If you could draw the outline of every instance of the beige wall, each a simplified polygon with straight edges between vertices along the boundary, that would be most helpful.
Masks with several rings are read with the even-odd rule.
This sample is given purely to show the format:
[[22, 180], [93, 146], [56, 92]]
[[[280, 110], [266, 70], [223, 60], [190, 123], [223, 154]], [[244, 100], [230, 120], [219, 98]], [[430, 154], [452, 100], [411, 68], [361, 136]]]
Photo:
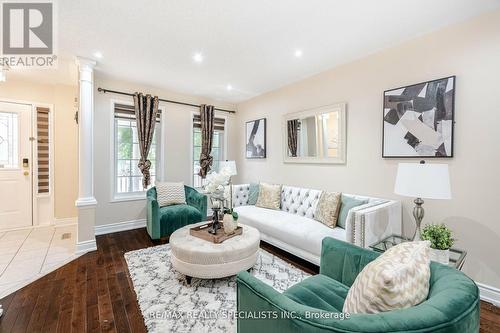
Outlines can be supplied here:
[[[308, 187], [399, 199], [403, 200], [406, 231], [411, 231], [413, 224], [411, 217], [412, 201], [392, 194], [397, 166], [402, 160], [381, 158], [382, 126], [382, 96], [384, 90], [451, 75], [457, 75], [456, 96], [455, 155], [454, 159], [439, 159], [432, 162], [448, 163], [450, 167], [453, 199], [448, 201], [427, 200], [425, 204], [426, 214], [425, 223], [445, 221], [452, 228], [457, 239], [456, 245], [469, 251], [464, 271], [477, 281], [500, 288], [500, 262], [496, 251], [500, 242], [500, 226], [497, 206], [500, 201], [500, 177], [498, 172], [500, 163], [499, 137], [500, 109], [500, 10], [469, 21], [413, 40], [263, 95], [238, 105], [238, 128], [244, 129], [244, 121], [264, 117], [268, 119], [267, 160], [245, 160], [244, 155], [244, 130], [240, 131], [238, 137], [238, 180], [245, 182], [262, 180]], [[343, 165], [318, 166], [310, 165], [284, 164], [282, 158], [281, 118], [283, 114], [343, 101], [347, 102], [347, 163]]]
[[[95, 197], [98, 203], [96, 211], [96, 225], [102, 225], [146, 218], [146, 199], [121, 202], [112, 202], [112, 172], [113, 160], [111, 155], [112, 133], [111, 129], [112, 119], [112, 110], [111, 106], [112, 100], [133, 101], [132, 97], [108, 93], [104, 94], [97, 92], [97, 87], [129, 92], [141, 91], [146, 93], [155, 94], [162, 98], [178, 100], [196, 104], [203, 103], [211, 104], [228, 109], [234, 109], [233, 105], [175, 93], [138, 84], [114, 80], [103, 77], [96, 73], [95, 78], [95, 93], [94, 144], [95, 148], [94, 157]], [[190, 129], [193, 110], [198, 113], [198, 109], [192, 107], [173, 104], [160, 104], [160, 107], [165, 114], [163, 150], [165, 179], [169, 181], [182, 181], [186, 184], [191, 184], [191, 140], [192, 134]], [[227, 117], [228, 123], [228, 158], [234, 158], [234, 149], [230, 139], [234, 136], [234, 116], [224, 113]]]
[[0, 99], [15, 100], [36, 103], [52, 104], [54, 108], [53, 112], [54, 144], [54, 206], [55, 208], [54, 217], [58, 219], [77, 217], [77, 211], [74, 203], [77, 197], [78, 189], [78, 128], [73, 118], [76, 110], [74, 100], [78, 94], [78, 90], [77, 86], [57, 85], [39, 84], [31, 82], [13, 80], [9, 77], [7, 81], [0, 84]]

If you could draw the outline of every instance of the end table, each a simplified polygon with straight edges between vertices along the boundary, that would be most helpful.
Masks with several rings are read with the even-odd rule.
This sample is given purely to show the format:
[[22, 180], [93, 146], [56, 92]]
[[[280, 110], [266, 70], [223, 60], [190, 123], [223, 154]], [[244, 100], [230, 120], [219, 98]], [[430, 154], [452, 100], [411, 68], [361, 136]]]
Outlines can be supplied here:
[[[370, 248], [375, 251], [382, 253], [394, 246], [399, 244], [410, 240], [400, 235], [393, 234], [389, 236], [374, 244], [370, 245]], [[450, 248], [450, 255], [449, 266], [461, 270], [464, 264], [466, 255], [467, 255], [467, 251], [460, 249], [454, 248]]]

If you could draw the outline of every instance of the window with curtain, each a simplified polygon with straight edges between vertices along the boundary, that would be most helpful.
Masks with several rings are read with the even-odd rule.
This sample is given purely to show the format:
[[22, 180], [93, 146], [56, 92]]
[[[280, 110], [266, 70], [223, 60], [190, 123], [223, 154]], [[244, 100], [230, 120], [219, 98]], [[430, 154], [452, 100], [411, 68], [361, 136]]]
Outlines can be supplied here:
[[[140, 158], [140, 151], [137, 134], [134, 106], [130, 105], [114, 104], [114, 111], [114, 198], [142, 196], [144, 191], [142, 185], [142, 174], [137, 165]], [[154, 186], [159, 165], [159, 160], [161, 145], [161, 126], [160, 122], [161, 118], [161, 109], [159, 111], [156, 121], [156, 126], [153, 139], [148, 158], [151, 162], [151, 183], [150, 187]]]
[[[199, 161], [201, 152], [201, 120], [199, 114], [195, 114], [193, 117], [193, 187], [200, 188], [206, 184], [206, 180], [201, 178], [198, 174], [200, 169], [200, 165]], [[212, 170], [218, 171], [220, 161], [224, 161], [225, 157], [224, 155], [225, 139], [224, 133], [225, 127], [225, 118], [216, 117], [214, 120], [214, 132], [211, 155], [213, 156], [213, 163], [211, 169]]]

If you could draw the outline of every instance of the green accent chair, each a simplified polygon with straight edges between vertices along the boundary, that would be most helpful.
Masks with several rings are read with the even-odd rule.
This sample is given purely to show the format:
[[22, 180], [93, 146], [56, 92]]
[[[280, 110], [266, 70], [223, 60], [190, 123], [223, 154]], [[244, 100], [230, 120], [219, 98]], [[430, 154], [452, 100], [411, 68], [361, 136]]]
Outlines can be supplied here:
[[[479, 292], [475, 283], [463, 273], [453, 268], [435, 262], [431, 262], [430, 292], [427, 300], [413, 307], [375, 314], [352, 314], [349, 319], [326, 318], [324, 314], [340, 314], [350, 286], [364, 266], [376, 258], [379, 254], [363, 248], [328, 237], [323, 239], [320, 270], [320, 274], [309, 277], [281, 293], [244, 271], [237, 275], [237, 302], [238, 316], [237, 327], [239, 333], [254, 332], [264, 333], [293, 332], [404, 332], [463, 333], [479, 331], [479, 311], [480, 307]], [[262, 318], [266, 310], [270, 319]], [[316, 317], [323, 314], [323, 318]]]
[[173, 205], [163, 207], [159, 207], [157, 200], [156, 188], [152, 187], [147, 192], [147, 231], [152, 239], [159, 239], [168, 236], [178, 229], [187, 225], [207, 220], [207, 196], [188, 186], [185, 186], [185, 192], [187, 204]]

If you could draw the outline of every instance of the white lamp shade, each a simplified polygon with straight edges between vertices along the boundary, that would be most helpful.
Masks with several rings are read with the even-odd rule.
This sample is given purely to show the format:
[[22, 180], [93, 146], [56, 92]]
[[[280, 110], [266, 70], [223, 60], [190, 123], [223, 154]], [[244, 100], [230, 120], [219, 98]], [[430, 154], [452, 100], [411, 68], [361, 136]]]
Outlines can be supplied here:
[[229, 171], [231, 176], [237, 175], [237, 170], [235, 161], [222, 161], [220, 162], [219, 163], [219, 171], [224, 170], [222, 169], [227, 168]]
[[449, 165], [443, 164], [399, 163], [398, 168], [394, 192], [399, 195], [418, 198], [437, 199], [451, 199], [451, 193], [448, 166]]

